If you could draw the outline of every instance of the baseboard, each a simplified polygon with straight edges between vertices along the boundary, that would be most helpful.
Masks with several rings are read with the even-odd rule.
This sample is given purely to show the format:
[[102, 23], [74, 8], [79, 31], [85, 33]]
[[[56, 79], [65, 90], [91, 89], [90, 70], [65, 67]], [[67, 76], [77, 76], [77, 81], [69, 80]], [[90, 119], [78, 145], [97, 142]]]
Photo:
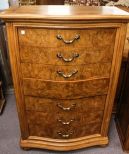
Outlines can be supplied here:
[[24, 140], [21, 139], [21, 140], [20, 144], [21, 148], [26, 149], [26, 148], [28, 149], [35, 148], [51, 150], [58, 151], [68, 151], [84, 148], [94, 146], [103, 146], [108, 144], [108, 137], [103, 137], [97, 134], [96, 135], [86, 136], [88, 137], [83, 137], [76, 139], [63, 140], [55, 139], [49, 139], [47, 138], [30, 136], [28, 139]]

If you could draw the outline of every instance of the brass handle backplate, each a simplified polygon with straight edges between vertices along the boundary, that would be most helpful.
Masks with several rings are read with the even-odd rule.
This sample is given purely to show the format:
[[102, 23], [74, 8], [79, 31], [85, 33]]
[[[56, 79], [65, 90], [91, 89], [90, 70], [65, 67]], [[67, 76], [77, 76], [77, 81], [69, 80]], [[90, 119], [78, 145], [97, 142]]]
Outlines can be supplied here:
[[56, 105], [63, 110], [65, 111], [69, 111], [73, 109], [74, 107], [75, 109], [76, 104], [75, 103], [70, 106], [72, 107], [64, 107], [59, 103]]
[[74, 119], [72, 119], [69, 121], [64, 121], [60, 119], [58, 119], [58, 123], [59, 122], [63, 125], [70, 125], [72, 121], [73, 123]]
[[71, 132], [67, 134], [63, 134], [63, 133], [59, 131], [60, 132], [56, 132], [63, 138], [69, 138], [71, 134], [72, 136], [73, 132]]
[[59, 34], [55, 37], [60, 40], [61, 40], [66, 44], [71, 44], [76, 40], [80, 39], [80, 35], [76, 34], [74, 38], [70, 40], [66, 40]]
[[57, 57], [60, 58], [65, 62], [72, 62], [75, 58], [79, 57], [79, 54], [78, 53], [74, 53], [71, 58], [64, 58], [62, 54], [60, 52], [59, 54], [58, 52]]
[[58, 74], [65, 78], [69, 78], [76, 74], [78, 71], [79, 70], [74, 70], [70, 73], [66, 74], [62, 71], [57, 71]]

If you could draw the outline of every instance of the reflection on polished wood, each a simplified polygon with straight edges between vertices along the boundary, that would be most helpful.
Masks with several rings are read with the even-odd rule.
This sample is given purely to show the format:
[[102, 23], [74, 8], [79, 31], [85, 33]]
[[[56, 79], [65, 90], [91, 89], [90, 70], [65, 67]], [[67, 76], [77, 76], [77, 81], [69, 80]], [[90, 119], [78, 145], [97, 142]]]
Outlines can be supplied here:
[[91, 20], [89, 21], [98, 20], [112, 20], [127, 19], [129, 18], [128, 13], [122, 10], [115, 7], [110, 7], [104, 6], [98, 7], [92, 6], [94, 7], [89, 6], [85, 7], [87, 6], [54, 6], [48, 5], [44, 6], [43, 5], [39, 6], [24, 6], [15, 8], [11, 8], [6, 11], [7, 12], [2, 12], [0, 15], [0, 17], [4, 19], [4, 20], [15, 19], [19, 20], [24, 19], [29, 19], [30, 22], [31, 18], [33, 20], [39, 20], [44, 19], [48, 20], [53, 19], [58, 20], [56, 19], [65, 20], [87, 20]]

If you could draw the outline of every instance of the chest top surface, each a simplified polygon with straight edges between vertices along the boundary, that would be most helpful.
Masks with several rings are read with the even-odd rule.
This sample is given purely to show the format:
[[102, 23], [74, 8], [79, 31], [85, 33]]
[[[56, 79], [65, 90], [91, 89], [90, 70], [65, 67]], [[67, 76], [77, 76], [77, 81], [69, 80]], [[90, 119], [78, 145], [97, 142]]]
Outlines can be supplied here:
[[36, 20], [45, 19], [54, 20], [52, 19], [61, 20], [106, 20], [115, 19], [119, 20], [124, 19], [122, 20], [129, 19], [129, 13], [118, 8], [114, 7], [110, 7], [102, 6], [98, 7], [94, 6], [66, 6], [60, 5], [56, 6], [48, 5], [42, 5], [40, 6], [27, 6], [13, 7], [1, 13], [0, 14], [0, 18], [4, 19], [5, 20], [13, 20], [32, 19]]

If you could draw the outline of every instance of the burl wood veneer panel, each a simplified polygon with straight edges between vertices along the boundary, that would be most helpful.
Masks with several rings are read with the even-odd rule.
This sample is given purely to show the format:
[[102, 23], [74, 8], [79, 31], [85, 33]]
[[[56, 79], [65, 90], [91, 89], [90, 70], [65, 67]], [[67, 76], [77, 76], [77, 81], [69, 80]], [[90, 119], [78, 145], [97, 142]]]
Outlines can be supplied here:
[[[66, 66], [48, 65], [37, 64], [27, 63], [23, 63], [21, 64], [22, 74], [23, 78], [28, 78], [41, 79], [46, 80], [63, 81], [69, 81], [80, 80], [84, 80], [92, 78], [107, 77], [109, 78], [110, 77], [111, 63], [99, 63], [95, 64], [79, 65]], [[70, 78], [67, 76], [71, 76]], [[65, 77], [67, 78], [64, 78]]]
[[[74, 39], [75, 36], [79, 34], [80, 38], [74, 41], [75, 42], [67, 45], [72, 48], [77, 48], [82, 47], [80, 48], [87, 47], [95, 47], [95, 48], [99, 47], [103, 47], [109, 45], [110, 45], [115, 41], [116, 29], [112, 28], [102, 28], [90, 29], [92, 28], [86, 29], [75, 29], [77, 30], [71, 29], [52, 29], [28, 28], [19, 28], [18, 31], [19, 41], [19, 45], [28, 45], [38, 47], [45, 47], [43, 48], [50, 47], [48, 48], [53, 47], [51, 48], [57, 47], [61, 47], [65, 48], [66, 46], [66, 45], [62, 40], [58, 40], [57, 37], [57, 35], [61, 35], [64, 40], [69, 40]], [[21, 35], [21, 31], [23, 30], [25, 31], [25, 35]], [[41, 39], [39, 39], [37, 41], [37, 37]]]
[[[84, 113], [83, 117], [81, 113], [80, 116], [78, 113], [70, 116], [65, 114], [61, 116], [61, 114], [53, 114], [41, 112], [37, 112], [33, 113], [33, 111], [27, 111], [27, 119], [28, 119], [30, 135], [33, 136], [41, 136], [49, 138], [63, 139], [70, 138], [76, 138], [88, 135], [90, 134], [91, 135], [98, 133], [99, 135], [101, 128], [101, 124], [103, 115], [103, 111], [96, 111], [95, 113], [92, 111], [91, 111], [86, 114]], [[70, 121], [73, 117], [74, 121], [69, 125], [67, 126], [62, 125], [59, 121], [58, 123], [59, 117], [60, 119], [63, 117], [62, 121]], [[63, 137], [58, 133], [62, 133], [62, 135], [64, 135], [70, 133], [69, 137]], [[92, 129], [91, 127], [92, 125]]]
[[[100, 111], [104, 110], [106, 99], [106, 95], [101, 95], [103, 96], [97, 96], [85, 98], [79, 99], [62, 100], [58, 99], [49, 99], [41, 98], [37, 97], [25, 96], [25, 102], [26, 110], [37, 111], [37, 112], [52, 113], [53, 111], [57, 113], [59, 113], [57, 112], [66, 113], [66, 111], [70, 111], [67, 113], [74, 113], [74, 114], [78, 113], [82, 113], [86, 112], [91, 109], [95, 110], [99, 110]], [[69, 106], [72, 109], [68, 110]], [[62, 109], [65, 108], [65, 110]]]
[[104, 78], [106, 79], [100, 79], [84, 81], [79, 81], [65, 82], [47, 81], [32, 79], [23, 79], [23, 85], [24, 95], [36, 96], [48, 98], [66, 99], [80, 98], [92, 96], [96, 95], [100, 95], [107, 94], [108, 90], [109, 82], [109, 78]]
[[[33, 6], [29, 7], [25, 6], [24, 7], [12, 8], [1, 14], [0, 17], [6, 20], [10, 52], [10, 57], [16, 94], [18, 113], [20, 121], [21, 135], [21, 140], [20, 145], [24, 148], [40, 148], [63, 151], [73, 150], [96, 145], [104, 145], [108, 143], [108, 129], [112, 111], [113, 103], [115, 95], [122, 57], [122, 52], [126, 35], [127, 21], [129, 17], [128, 13], [122, 11], [114, 7], [95, 7], [94, 10], [88, 7], [45, 6]], [[58, 69], [63, 70], [63, 75], [57, 76]], [[70, 74], [73, 69], [79, 69], [76, 74]]]
[[109, 45], [101, 47], [91, 46], [93, 47], [77, 48], [71, 47], [70, 49], [66, 45], [65, 49], [63, 48], [50, 48], [36, 47], [29, 45], [30, 46], [24, 45], [22, 45], [18, 48], [20, 48], [20, 58], [21, 62], [34, 63], [45, 64], [60, 65], [64, 65], [64, 60], [60, 59], [62, 58], [57, 58], [57, 54], [60, 53], [61, 53], [62, 56], [67, 59], [68, 58], [72, 58], [74, 53], [78, 53], [79, 55], [79, 57], [74, 59], [73, 61], [69, 63], [65, 63], [65, 65], [73, 65], [95, 63], [111, 62], [113, 57], [114, 45], [114, 42], [112, 42], [112, 44], [113, 46]]

